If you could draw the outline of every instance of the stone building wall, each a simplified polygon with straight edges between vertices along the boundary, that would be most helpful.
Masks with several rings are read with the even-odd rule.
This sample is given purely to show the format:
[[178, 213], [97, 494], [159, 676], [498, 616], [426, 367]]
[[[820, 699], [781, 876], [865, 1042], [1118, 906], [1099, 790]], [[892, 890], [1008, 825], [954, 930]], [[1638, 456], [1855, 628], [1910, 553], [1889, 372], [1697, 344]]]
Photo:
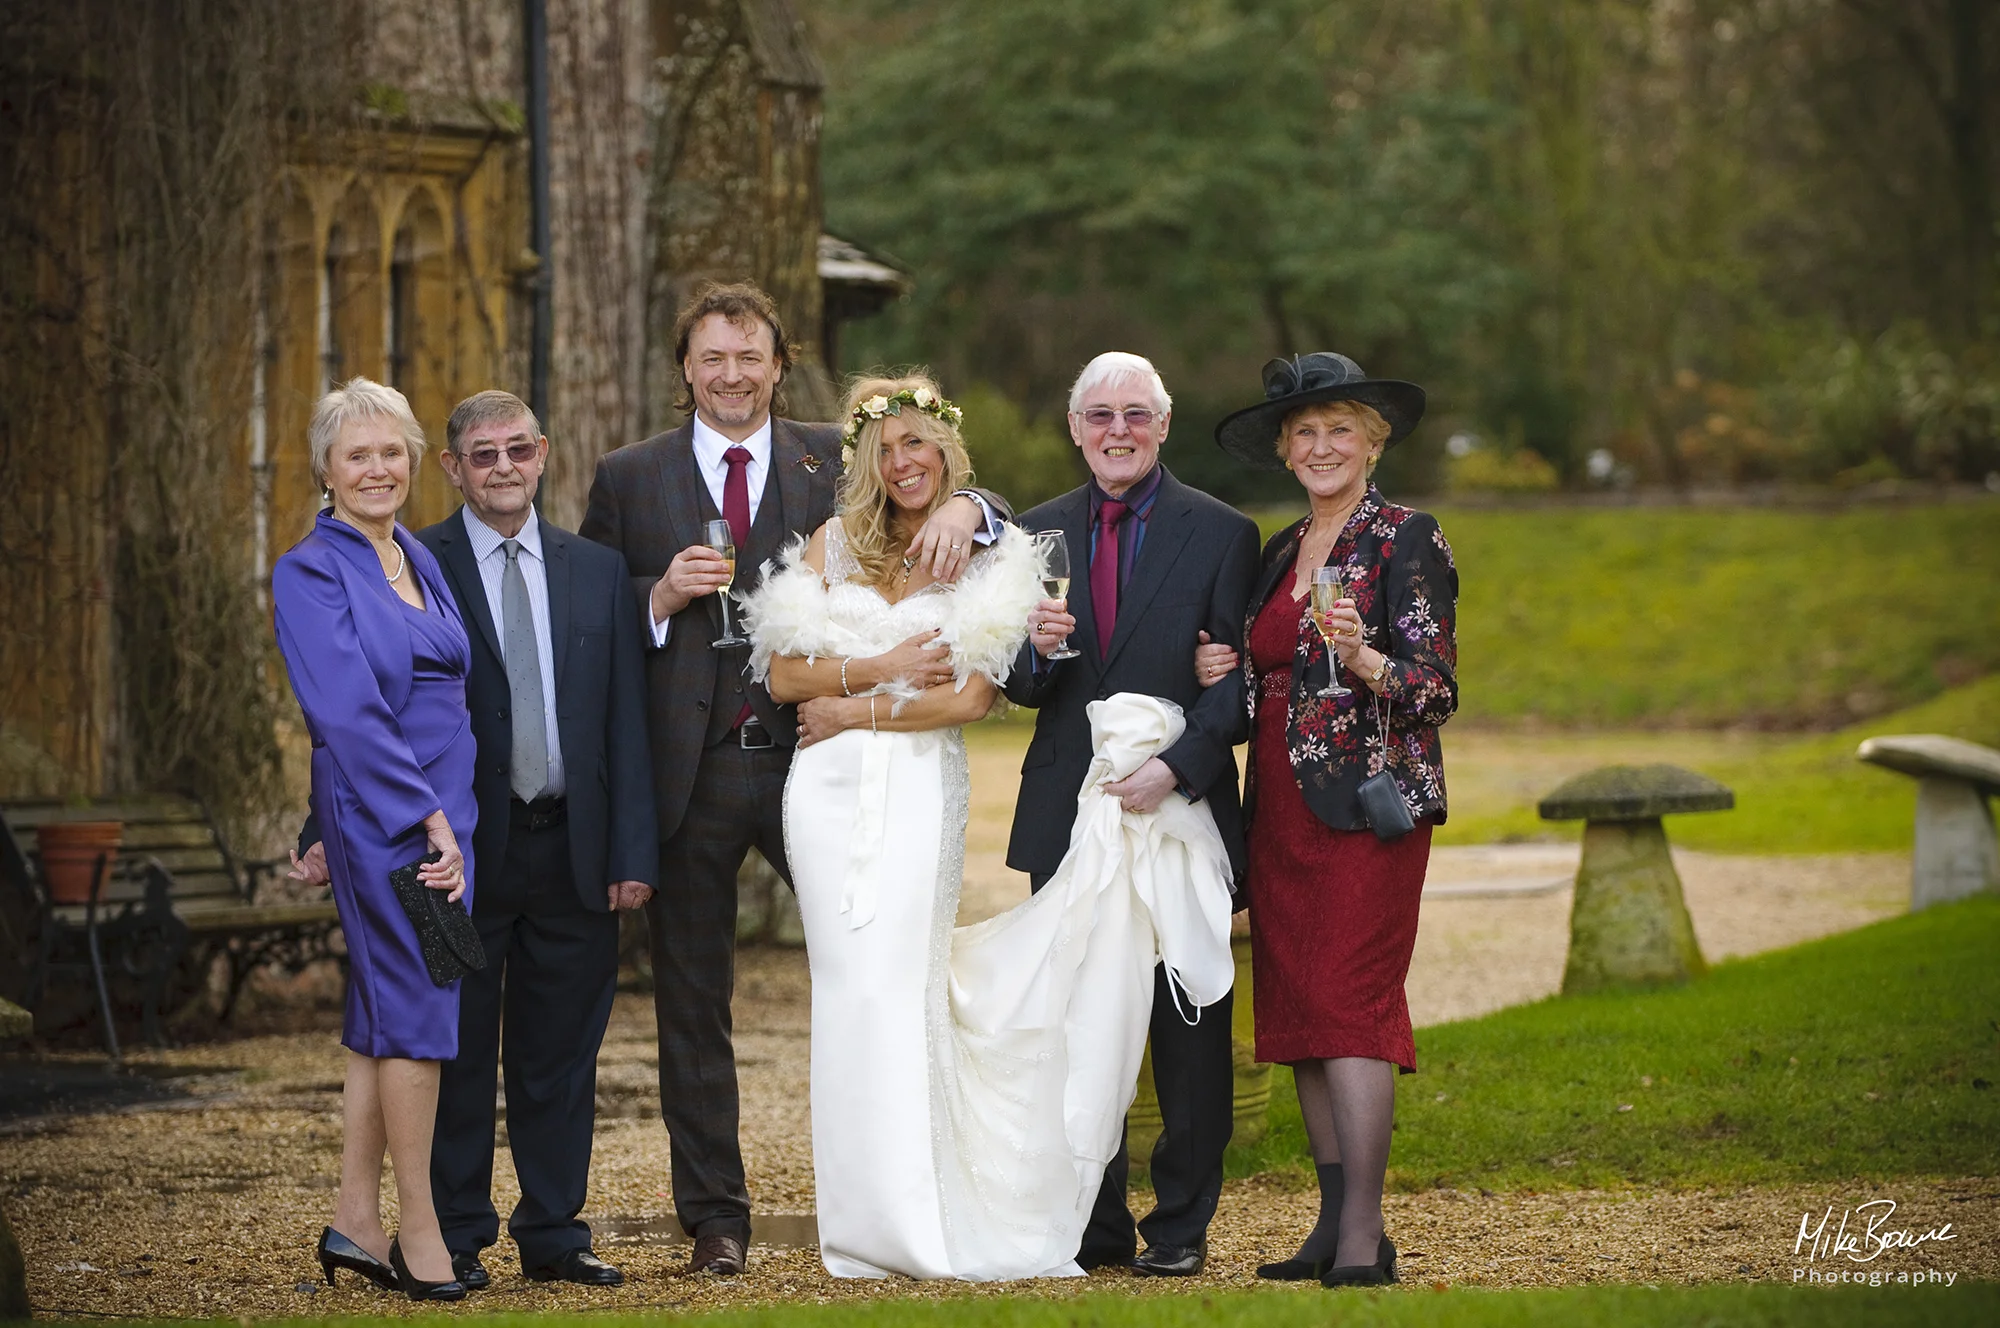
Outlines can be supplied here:
[[[219, 490], [242, 523], [241, 578], [261, 596], [275, 560], [308, 529], [320, 502], [306, 463], [305, 424], [327, 384], [360, 374], [402, 386], [436, 447], [450, 406], [469, 392], [500, 385], [527, 397], [533, 282], [548, 275], [554, 304], [545, 510], [556, 522], [577, 523], [599, 455], [678, 423], [670, 331], [675, 308], [700, 279], [753, 279], [774, 293], [805, 356], [783, 403], [792, 415], [824, 419], [834, 407], [819, 352], [822, 305], [816, 262], [821, 78], [790, 0], [548, 0], [552, 251], [531, 252], [521, 0], [369, 0], [339, 14], [340, 37], [311, 47], [338, 91], [310, 117], [283, 107], [290, 136], [237, 253], [264, 255], [263, 277], [237, 288], [194, 282], [217, 304], [212, 325], [236, 329], [139, 369], [170, 378], [223, 356], [229, 372], [211, 374], [218, 436], [241, 440]], [[17, 423], [0, 462], [8, 493], [0, 550], [24, 550], [1, 594], [0, 797], [114, 790], [136, 779], [116, 757], [133, 659], [117, 634], [119, 583], [111, 569], [119, 516], [106, 502], [118, 425], [103, 414], [105, 357], [91, 348], [90, 300], [119, 256], [103, 245], [108, 229], [68, 179], [110, 178], [105, 146], [40, 136], [45, 151], [16, 153], [40, 231], [66, 238], [62, 254], [35, 256], [36, 301], [83, 315], [0, 330], [0, 347], [31, 335], [66, 408]], [[457, 499], [428, 460], [404, 516], [414, 526], [442, 517]], [[29, 270], [15, 237], [0, 239], [15, 274]]]

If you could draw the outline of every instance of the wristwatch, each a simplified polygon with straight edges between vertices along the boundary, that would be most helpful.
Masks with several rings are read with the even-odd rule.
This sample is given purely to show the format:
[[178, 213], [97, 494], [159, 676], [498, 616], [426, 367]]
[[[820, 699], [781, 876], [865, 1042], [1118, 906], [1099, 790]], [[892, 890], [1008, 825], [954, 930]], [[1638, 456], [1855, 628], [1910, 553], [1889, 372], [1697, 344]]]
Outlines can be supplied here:
[[1367, 676], [1365, 680], [1372, 688], [1379, 684], [1387, 673], [1390, 661], [1390, 657], [1384, 653], [1376, 670]]

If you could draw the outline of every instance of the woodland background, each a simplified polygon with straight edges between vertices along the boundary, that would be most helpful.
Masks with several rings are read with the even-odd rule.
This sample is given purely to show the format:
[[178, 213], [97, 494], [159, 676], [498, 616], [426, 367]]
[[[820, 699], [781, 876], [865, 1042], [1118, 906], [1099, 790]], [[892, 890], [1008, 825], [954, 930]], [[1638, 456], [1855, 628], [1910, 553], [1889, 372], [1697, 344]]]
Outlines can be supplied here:
[[1154, 357], [1178, 400], [1169, 461], [1183, 477], [1241, 503], [1286, 495], [1285, 481], [1243, 475], [1205, 441], [1215, 418], [1256, 398], [1263, 359], [1329, 347], [1430, 389], [1433, 421], [1384, 465], [1384, 485], [1403, 492], [1828, 484], [1850, 488], [1899, 480], [1982, 482], [2000, 469], [2000, 302], [1996, 302], [1994, 186], [2000, 179], [2000, 7], [1983, 0], [1373, 0], [827, 0], [802, 8], [828, 72], [823, 162], [829, 229], [902, 259], [917, 277], [907, 303], [852, 332], [846, 363], [927, 361], [962, 398], [987, 477], [1026, 501], [1067, 486], [1060, 418], [1065, 386], [1088, 355], [1116, 345]]

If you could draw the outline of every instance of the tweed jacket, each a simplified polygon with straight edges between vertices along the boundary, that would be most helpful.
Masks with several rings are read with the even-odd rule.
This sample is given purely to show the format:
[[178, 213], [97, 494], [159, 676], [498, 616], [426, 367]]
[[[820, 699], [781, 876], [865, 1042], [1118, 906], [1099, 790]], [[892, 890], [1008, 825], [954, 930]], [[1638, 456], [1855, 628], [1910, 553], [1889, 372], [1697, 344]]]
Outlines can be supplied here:
[[[774, 740], [787, 748], [795, 744], [796, 708], [778, 705], [747, 673], [748, 650], [717, 651], [710, 644], [721, 632], [720, 596], [700, 596], [674, 617], [665, 647], [648, 651], [646, 666], [658, 832], [662, 841], [674, 835], [683, 821], [699, 760], [711, 730], [710, 709], [719, 696], [748, 702]], [[580, 534], [624, 553], [643, 624], [650, 623], [650, 589], [682, 550], [703, 541], [704, 510], [713, 505], [694, 458], [692, 421], [673, 430], [607, 453], [598, 464]], [[809, 534], [833, 514], [840, 469], [839, 425], [794, 422], [773, 417], [771, 462], [751, 540], [737, 551], [737, 591], [751, 591], [761, 582], [763, 567], [793, 534]], [[718, 692], [718, 669], [736, 670], [735, 683]]]

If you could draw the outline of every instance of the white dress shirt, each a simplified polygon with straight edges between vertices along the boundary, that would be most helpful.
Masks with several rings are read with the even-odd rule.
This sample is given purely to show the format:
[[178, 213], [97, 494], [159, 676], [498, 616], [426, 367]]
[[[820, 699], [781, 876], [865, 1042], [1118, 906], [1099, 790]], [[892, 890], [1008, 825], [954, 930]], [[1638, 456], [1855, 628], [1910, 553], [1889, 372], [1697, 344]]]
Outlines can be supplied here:
[[718, 513], [724, 513], [725, 488], [728, 470], [725, 454], [732, 446], [741, 446], [750, 452], [750, 460], [745, 468], [749, 507], [749, 520], [753, 525], [759, 511], [772, 456], [772, 422], [768, 415], [757, 431], [739, 444], [710, 428], [697, 415], [694, 420], [692, 445], [698, 469], [708, 489]]
[[[556, 705], [556, 692], [547, 573], [537, 513], [531, 507], [525, 524], [515, 538], [520, 546], [518, 561], [527, 590], [539, 658], [548, 759], [548, 780], [543, 796], [562, 796], [566, 789]], [[503, 581], [506, 559], [503, 541], [508, 538], [484, 524], [468, 506], [461, 508], [495, 630], [504, 643]], [[516, 714], [511, 722], [520, 723], [524, 718]]]

